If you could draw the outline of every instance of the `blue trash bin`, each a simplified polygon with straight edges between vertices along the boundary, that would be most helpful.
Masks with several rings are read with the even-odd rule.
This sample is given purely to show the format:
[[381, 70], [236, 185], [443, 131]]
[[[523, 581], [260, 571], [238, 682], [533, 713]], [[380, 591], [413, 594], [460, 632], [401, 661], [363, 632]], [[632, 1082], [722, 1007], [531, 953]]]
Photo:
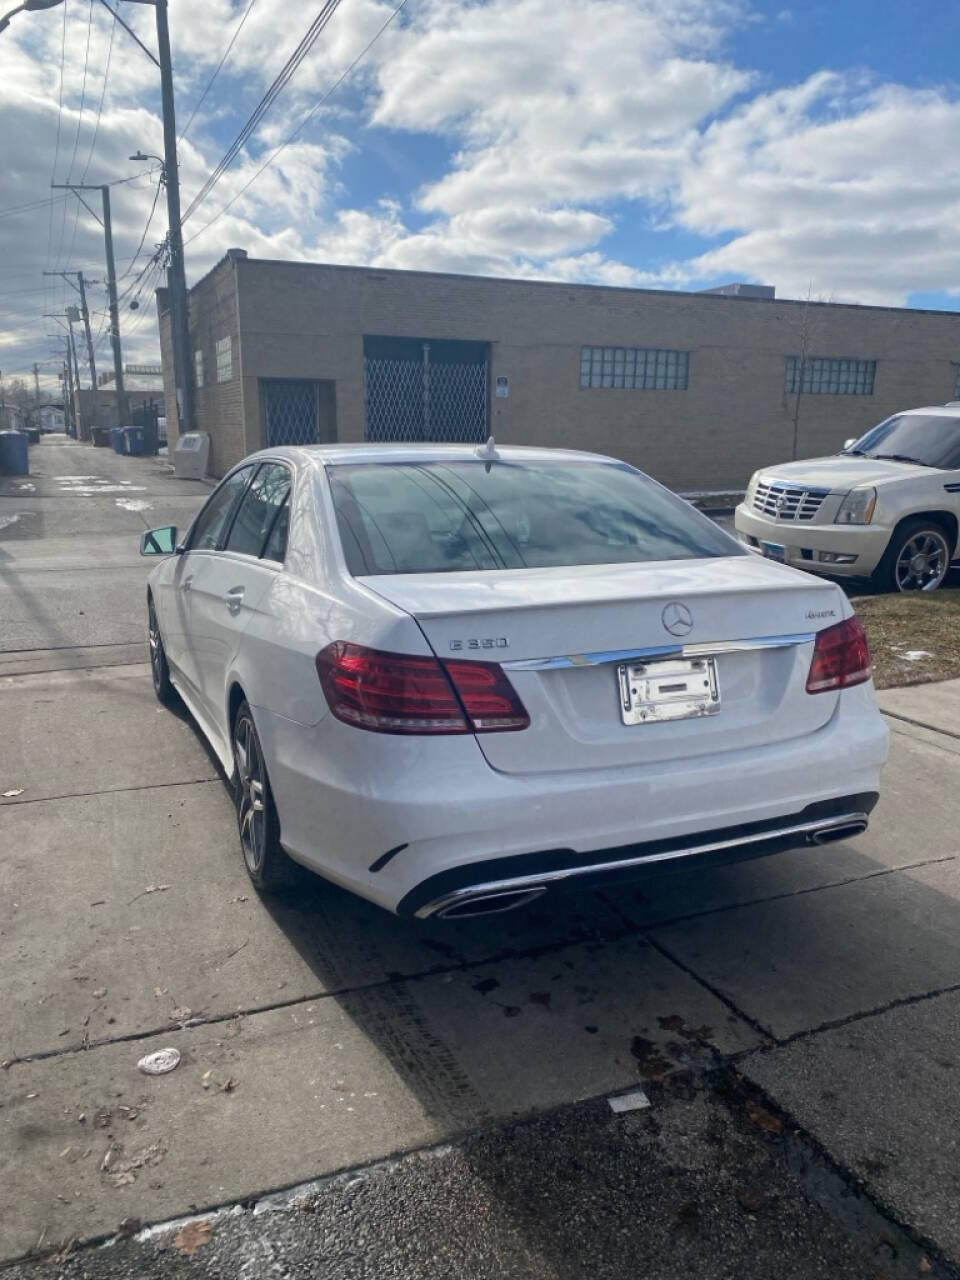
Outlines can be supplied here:
[[132, 456], [141, 456], [145, 454], [145, 443], [144, 428], [137, 426], [128, 426], [123, 429], [126, 446], [124, 452]]
[[123, 428], [119, 427], [115, 427], [111, 429], [111, 443], [114, 450], [117, 454], [123, 454], [125, 451], [125, 442]]
[[15, 475], [29, 475], [28, 436], [21, 431], [5, 430], [0, 432], [0, 474]]

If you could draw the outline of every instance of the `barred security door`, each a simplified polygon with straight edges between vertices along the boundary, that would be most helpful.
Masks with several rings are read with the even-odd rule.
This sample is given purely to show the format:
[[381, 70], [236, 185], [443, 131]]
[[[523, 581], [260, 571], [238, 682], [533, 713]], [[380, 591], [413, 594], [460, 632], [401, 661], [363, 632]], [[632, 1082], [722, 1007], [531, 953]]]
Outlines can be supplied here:
[[320, 441], [319, 416], [319, 399], [320, 383], [306, 380], [263, 380], [263, 387], [266, 446], [315, 444]]
[[487, 346], [483, 343], [374, 337], [364, 337], [366, 439], [373, 441], [430, 441], [454, 443], [483, 441], [488, 433], [488, 373]]

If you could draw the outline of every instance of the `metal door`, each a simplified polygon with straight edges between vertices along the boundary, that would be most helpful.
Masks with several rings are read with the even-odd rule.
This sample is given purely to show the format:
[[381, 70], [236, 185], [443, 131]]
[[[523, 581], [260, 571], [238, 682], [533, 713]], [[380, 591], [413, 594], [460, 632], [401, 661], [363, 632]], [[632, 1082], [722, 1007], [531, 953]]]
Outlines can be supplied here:
[[265, 436], [267, 447], [282, 445], [308, 445], [320, 442], [320, 416], [319, 403], [320, 383], [312, 380], [271, 380], [263, 380]]
[[366, 439], [373, 441], [432, 441], [453, 443], [480, 442], [488, 435], [488, 367], [487, 344], [474, 342], [364, 337]]

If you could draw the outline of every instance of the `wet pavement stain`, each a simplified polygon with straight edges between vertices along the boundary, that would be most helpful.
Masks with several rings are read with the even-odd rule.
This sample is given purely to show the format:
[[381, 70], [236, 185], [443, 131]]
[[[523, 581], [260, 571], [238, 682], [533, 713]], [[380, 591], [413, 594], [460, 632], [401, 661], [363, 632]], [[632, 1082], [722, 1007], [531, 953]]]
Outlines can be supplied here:
[[661, 1081], [673, 1070], [674, 1064], [660, 1053], [659, 1049], [650, 1040], [636, 1034], [630, 1042], [630, 1052], [637, 1061], [642, 1075], [647, 1079]]

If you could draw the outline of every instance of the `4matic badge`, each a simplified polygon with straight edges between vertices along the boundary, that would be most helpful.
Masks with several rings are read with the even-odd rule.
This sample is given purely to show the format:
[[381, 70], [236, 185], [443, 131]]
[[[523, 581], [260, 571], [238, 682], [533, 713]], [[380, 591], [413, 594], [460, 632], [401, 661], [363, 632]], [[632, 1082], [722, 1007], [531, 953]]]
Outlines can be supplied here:
[[488, 637], [486, 638], [474, 638], [451, 640], [449, 648], [453, 651], [501, 649], [509, 646], [509, 641], [504, 637]]

